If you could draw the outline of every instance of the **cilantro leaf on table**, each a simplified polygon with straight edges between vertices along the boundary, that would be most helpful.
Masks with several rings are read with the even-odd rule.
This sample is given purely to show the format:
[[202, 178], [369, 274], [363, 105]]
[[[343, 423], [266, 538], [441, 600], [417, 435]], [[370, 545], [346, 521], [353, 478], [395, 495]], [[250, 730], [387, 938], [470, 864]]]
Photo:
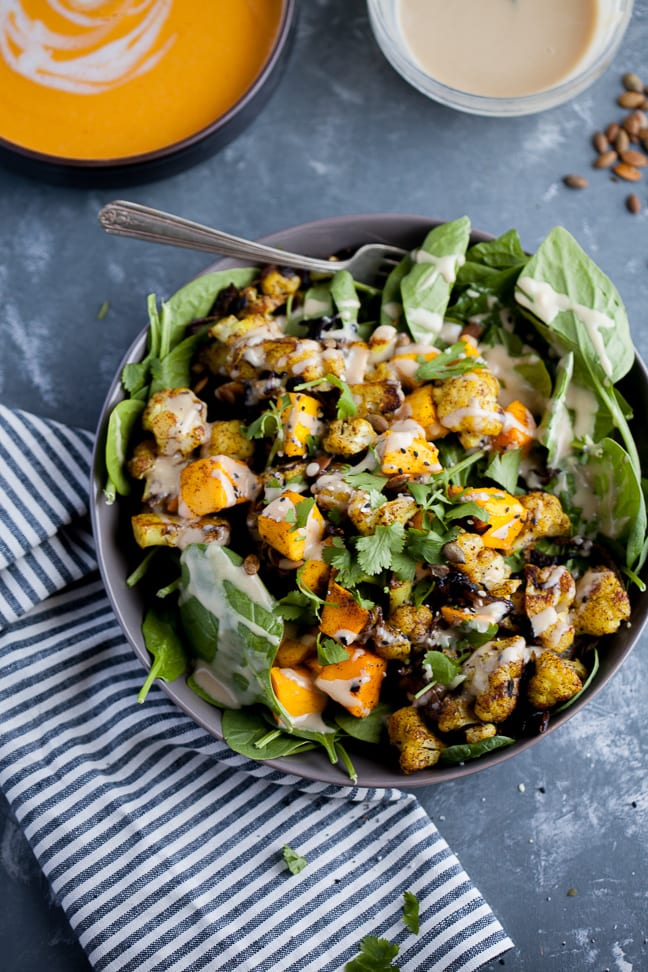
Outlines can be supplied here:
[[418, 899], [414, 893], [410, 891], [404, 891], [403, 918], [404, 923], [412, 934], [418, 934], [420, 929], [419, 910], [419, 903]]
[[345, 965], [345, 972], [388, 972], [388, 970], [399, 972], [399, 966], [392, 965], [392, 961], [399, 953], [399, 945], [391, 943], [385, 939], [370, 935], [363, 938], [360, 947], [360, 953]]
[[289, 871], [294, 875], [298, 874], [307, 866], [307, 862], [306, 858], [300, 855], [288, 845], [284, 845], [282, 852], [284, 861]]

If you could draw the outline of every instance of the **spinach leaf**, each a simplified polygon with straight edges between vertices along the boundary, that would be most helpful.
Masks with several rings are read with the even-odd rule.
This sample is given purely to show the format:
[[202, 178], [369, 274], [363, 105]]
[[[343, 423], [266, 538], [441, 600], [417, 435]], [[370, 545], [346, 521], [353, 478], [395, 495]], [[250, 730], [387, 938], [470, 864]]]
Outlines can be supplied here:
[[[271, 686], [270, 671], [283, 631], [283, 622], [275, 615], [269, 631], [258, 620], [274, 614], [276, 602], [257, 575], [248, 575], [240, 564], [233, 563], [227, 552], [217, 544], [187, 546], [181, 555], [182, 575], [179, 601], [181, 616], [190, 647], [200, 656], [212, 653], [210, 658], [200, 657], [194, 672], [194, 680], [206, 690], [212, 685], [217, 701], [235, 708], [261, 702], [277, 713], [282, 712]], [[238, 592], [233, 598], [232, 589]]]
[[441, 330], [452, 287], [456, 279], [457, 269], [464, 261], [470, 234], [470, 222], [466, 216], [461, 219], [438, 226], [428, 233], [422, 245], [413, 255], [415, 264], [401, 280], [401, 294], [406, 321], [411, 334], [415, 341], [433, 343]]
[[232, 750], [249, 758], [259, 760], [280, 758], [315, 749], [316, 743], [281, 731], [272, 733], [272, 737], [261, 746], [257, 744], [269, 737], [269, 724], [258, 710], [251, 708], [244, 709], [224, 709], [221, 724], [224, 740]]
[[146, 648], [153, 657], [153, 661], [146, 679], [138, 695], [138, 700], [140, 704], [144, 702], [155, 679], [160, 678], [168, 682], [173, 681], [187, 671], [187, 659], [183, 644], [175, 628], [170, 612], [158, 610], [152, 608], [147, 611], [143, 622], [142, 629]]
[[159, 314], [159, 329], [160, 333], [159, 346], [153, 351], [162, 361], [170, 351], [183, 339], [186, 326], [194, 320], [205, 317], [211, 309], [218, 294], [230, 284], [240, 287], [248, 286], [258, 274], [258, 270], [254, 268], [235, 268], [207, 273], [193, 280], [172, 295], [167, 301], [162, 303]]
[[557, 368], [553, 393], [547, 405], [538, 429], [538, 441], [548, 450], [547, 462], [548, 468], [555, 468], [564, 457], [570, 452], [573, 438], [573, 429], [570, 417], [567, 411], [566, 402], [567, 391], [573, 374], [573, 355], [570, 351], [560, 361]]
[[560, 353], [572, 350], [577, 361], [604, 386], [617, 381], [628, 372], [635, 359], [626, 312], [619, 293], [611, 282], [563, 227], [555, 227], [542, 242], [518, 279], [515, 295], [518, 304], [532, 315], [533, 321], [549, 344]]
[[445, 763], [450, 764], [462, 763], [469, 760], [479, 757], [499, 748], [513, 744], [516, 740], [510, 737], [497, 735], [474, 743], [459, 744], [448, 747], [441, 751], [440, 760]]
[[116, 493], [123, 496], [128, 495], [131, 489], [131, 484], [124, 469], [130, 438], [145, 407], [143, 402], [136, 399], [125, 399], [117, 404], [113, 409], [109, 418], [106, 437], [105, 458], [107, 473]]
[[162, 359], [152, 359], [150, 369], [152, 378], [148, 395], [152, 395], [158, 391], [169, 388], [184, 388], [189, 386], [191, 378], [191, 362], [199, 346], [205, 339], [207, 327], [189, 336], [179, 343]]
[[458, 283], [466, 277], [469, 283], [471, 278], [464, 268], [469, 262], [500, 270], [510, 268], [520, 268], [526, 264], [528, 257], [522, 247], [517, 230], [511, 229], [495, 239], [477, 243], [469, 248], [466, 255], [466, 262], [458, 274]]
[[382, 293], [379, 323], [383, 325], [390, 325], [395, 326], [400, 319], [403, 309], [401, 294], [401, 283], [403, 279], [409, 272], [413, 265], [413, 261], [409, 255], [405, 255], [387, 277]]
[[428, 650], [423, 657], [423, 664], [424, 668], [429, 670], [430, 678], [429, 680], [432, 684], [437, 682], [443, 685], [450, 685], [461, 671], [461, 666], [442, 652], [437, 650]]
[[345, 710], [338, 711], [335, 716], [336, 723], [345, 733], [353, 738], [367, 743], [378, 744], [384, 736], [384, 722], [394, 709], [386, 703], [379, 703], [367, 716], [360, 718], [354, 716]]
[[[353, 338], [357, 333], [358, 313], [361, 305], [352, 275], [347, 270], [339, 270], [333, 277], [330, 287], [330, 292], [342, 322], [342, 331], [345, 336]], [[331, 331], [332, 336], [338, 332]]]

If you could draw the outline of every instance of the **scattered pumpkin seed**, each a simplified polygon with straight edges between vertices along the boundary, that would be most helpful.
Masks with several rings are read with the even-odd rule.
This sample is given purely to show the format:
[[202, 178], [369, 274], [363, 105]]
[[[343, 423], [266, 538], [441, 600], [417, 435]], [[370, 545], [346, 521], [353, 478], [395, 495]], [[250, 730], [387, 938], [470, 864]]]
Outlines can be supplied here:
[[599, 154], [606, 152], [609, 148], [610, 144], [606, 134], [601, 131], [597, 131], [593, 137], [593, 143], [594, 147]]
[[588, 181], [582, 176], [575, 174], [566, 175], [563, 180], [564, 184], [570, 188], [577, 189], [585, 189], [588, 185]]
[[641, 210], [641, 202], [637, 194], [633, 193], [626, 198], [626, 204], [627, 208], [630, 212], [634, 214], [638, 214]]
[[643, 83], [639, 76], [633, 72], [628, 72], [623, 75], [622, 81], [623, 85], [627, 91], [636, 92], [643, 92]]
[[648, 158], [641, 152], [630, 149], [620, 154], [621, 160], [626, 163], [637, 168], [642, 168], [648, 165]]
[[601, 153], [595, 160], [593, 164], [594, 168], [608, 168], [616, 162], [618, 158], [617, 152], [612, 149]]
[[622, 108], [637, 108], [643, 106], [645, 98], [645, 93], [638, 91], [625, 91], [618, 97], [617, 102]]
[[622, 162], [614, 167], [614, 173], [620, 178], [626, 181], [638, 181], [641, 177], [641, 173], [638, 168], [625, 162]]

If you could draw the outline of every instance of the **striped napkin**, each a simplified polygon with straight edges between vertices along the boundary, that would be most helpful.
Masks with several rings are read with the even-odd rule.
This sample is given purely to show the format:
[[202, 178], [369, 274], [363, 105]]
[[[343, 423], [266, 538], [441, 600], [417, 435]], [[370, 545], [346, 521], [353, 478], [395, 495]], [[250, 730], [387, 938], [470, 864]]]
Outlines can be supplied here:
[[[337, 972], [357, 955], [363, 937], [373, 935], [400, 946], [393, 965], [403, 970], [476, 970], [511, 947], [511, 941], [413, 795], [394, 790], [351, 789], [307, 782], [238, 756], [195, 724], [155, 686], [143, 706], [135, 701], [144, 673], [116, 623], [98, 577], [87, 515], [91, 434], [0, 407], [0, 784], [93, 967], [113, 971], [210, 970]], [[420, 932], [414, 935], [403, 922], [403, 892], [413, 892], [420, 904]], [[281, 853], [286, 844], [308, 861], [303, 870], [292, 875]]]

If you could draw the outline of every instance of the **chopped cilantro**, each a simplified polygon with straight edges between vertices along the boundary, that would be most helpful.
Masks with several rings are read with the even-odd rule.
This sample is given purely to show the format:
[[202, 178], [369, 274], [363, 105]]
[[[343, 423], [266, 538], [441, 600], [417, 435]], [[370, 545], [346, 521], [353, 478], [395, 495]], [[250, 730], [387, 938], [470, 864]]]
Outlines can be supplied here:
[[403, 524], [395, 523], [388, 526], [378, 525], [374, 533], [357, 539], [356, 545], [358, 564], [369, 576], [374, 576], [391, 567], [394, 556], [402, 553], [405, 543], [405, 530]]
[[324, 376], [295, 386], [295, 391], [301, 391], [322, 384], [328, 384], [333, 386], [339, 390], [340, 394], [337, 405], [337, 419], [344, 419], [354, 416], [357, 412], [358, 408], [354, 398], [350, 387], [347, 382], [333, 374], [328, 373]]
[[485, 364], [482, 360], [466, 353], [466, 347], [463, 342], [459, 341], [450, 346], [430, 360], [423, 362], [416, 371], [416, 379], [420, 381], [428, 381], [436, 379], [445, 379], [462, 375], [468, 372], [484, 368]]
[[283, 858], [290, 872], [295, 875], [301, 872], [307, 865], [307, 859], [301, 856], [288, 845], [283, 846]]
[[420, 926], [419, 915], [419, 902], [415, 894], [410, 891], [404, 891], [403, 922], [411, 933], [415, 934], [419, 933]]
[[370, 935], [363, 938], [360, 947], [360, 953], [345, 965], [345, 972], [388, 972], [388, 970], [399, 972], [399, 967], [392, 964], [392, 960], [399, 954], [399, 945], [391, 943], [385, 939]]
[[332, 638], [324, 636], [320, 633], [317, 639], [317, 660], [320, 665], [325, 665], [338, 663], [347, 660], [349, 656], [346, 649]]
[[[299, 529], [303, 529], [307, 526], [308, 519], [315, 503], [314, 497], [306, 497], [296, 502], [294, 508], [294, 518], [290, 519], [292, 523], [291, 532]], [[288, 521], [288, 516], [285, 517]]]
[[521, 457], [521, 451], [518, 449], [513, 449], [501, 454], [495, 453], [489, 462], [484, 474], [484, 476], [492, 480], [505, 489], [509, 493], [514, 495], [517, 490], [518, 480]]

